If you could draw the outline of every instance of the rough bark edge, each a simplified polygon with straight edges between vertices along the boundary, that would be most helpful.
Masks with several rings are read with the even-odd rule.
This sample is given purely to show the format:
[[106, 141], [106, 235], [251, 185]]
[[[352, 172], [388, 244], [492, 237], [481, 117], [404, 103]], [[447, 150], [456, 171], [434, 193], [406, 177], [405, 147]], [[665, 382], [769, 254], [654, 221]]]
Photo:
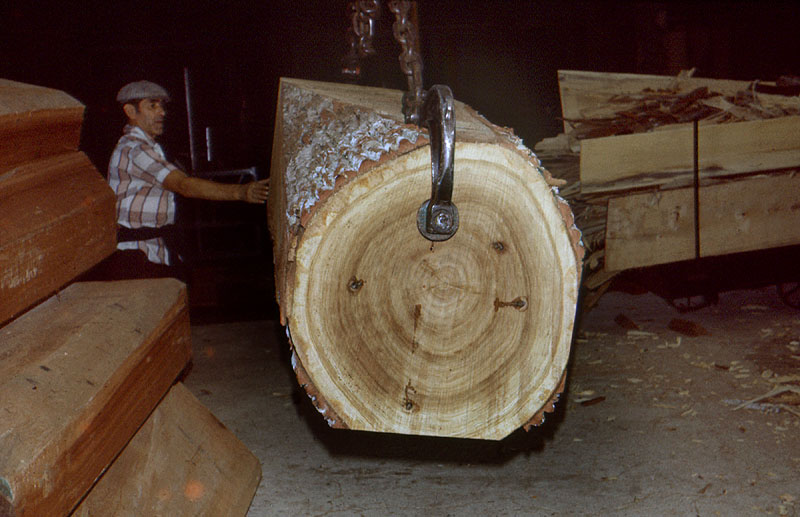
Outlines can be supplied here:
[[325, 398], [321, 395], [302, 364], [296, 352], [288, 325], [286, 325], [286, 333], [292, 354], [291, 359], [291, 364], [296, 376], [298, 383], [304, 390], [314, 406], [330, 427], [336, 429], [349, 429], [349, 428], [327, 402]]
[[381, 162], [387, 154], [397, 153], [406, 141], [415, 147], [423, 130], [416, 126], [399, 122], [376, 111], [342, 103], [287, 83], [282, 86], [283, 148], [284, 160], [286, 164], [285, 177], [286, 217], [291, 228], [303, 219], [303, 214], [319, 204], [323, 195], [336, 189], [336, 184], [342, 176], [361, 170], [365, 161]]
[[522, 427], [526, 432], [530, 431], [532, 427], [538, 427], [544, 422], [546, 413], [553, 413], [555, 410], [555, 406], [564, 390], [566, 381], [566, 368], [565, 368], [558, 385], [549, 398], [537, 413], [526, 423]]

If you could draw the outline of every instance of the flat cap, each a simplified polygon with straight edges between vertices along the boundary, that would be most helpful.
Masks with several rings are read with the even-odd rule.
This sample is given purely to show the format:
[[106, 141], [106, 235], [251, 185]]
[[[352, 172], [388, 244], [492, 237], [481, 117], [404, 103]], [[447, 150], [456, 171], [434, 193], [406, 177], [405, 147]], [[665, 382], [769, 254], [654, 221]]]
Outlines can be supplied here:
[[143, 80], [134, 82], [127, 84], [120, 89], [117, 95], [116, 100], [121, 103], [125, 103], [134, 100], [139, 100], [148, 98], [153, 99], [163, 99], [169, 102], [170, 98], [168, 92], [162, 87], [150, 81]]

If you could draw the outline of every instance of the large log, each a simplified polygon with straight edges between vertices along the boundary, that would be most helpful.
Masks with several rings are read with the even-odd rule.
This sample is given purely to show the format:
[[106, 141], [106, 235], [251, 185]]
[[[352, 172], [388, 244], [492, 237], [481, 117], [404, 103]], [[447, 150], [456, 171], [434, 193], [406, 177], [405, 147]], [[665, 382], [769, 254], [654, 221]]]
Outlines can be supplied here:
[[261, 466], [257, 458], [179, 382], [172, 388], [134, 437], [73, 513], [72, 517], [159, 515], [169, 516], [198, 515], [221, 517], [232, 517], [245, 515], [261, 478]]
[[63, 286], [114, 252], [116, 245], [115, 199], [113, 192], [85, 154], [76, 151], [28, 162], [0, 175], [0, 323], [6, 321]]
[[0, 173], [19, 164], [57, 154], [78, 150], [84, 107], [81, 103], [65, 93], [58, 90], [0, 79]]
[[171, 386], [190, 358], [191, 350], [185, 286], [173, 278], [114, 282], [75, 283], [0, 329], [0, 508], [1, 516], [48, 516], [65, 515], [77, 504], [99, 476], [123, 448]]
[[465, 105], [456, 102], [455, 186], [452, 198], [460, 213], [460, 227], [453, 238], [433, 244], [419, 233], [416, 221], [418, 209], [431, 195], [431, 164], [427, 132], [403, 123], [400, 91], [281, 79], [274, 146], [269, 221], [274, 241], [277, 299], [294, 351], [292, 360], [298, 379], [331, 426], [383, 432], [490, 439], [501, 439], [520, 427], [539, 423], [563, 386], [574, 320], [583, 249], [569, 209], [554, 187], [559, 184], [511, 131], [494, 126]]

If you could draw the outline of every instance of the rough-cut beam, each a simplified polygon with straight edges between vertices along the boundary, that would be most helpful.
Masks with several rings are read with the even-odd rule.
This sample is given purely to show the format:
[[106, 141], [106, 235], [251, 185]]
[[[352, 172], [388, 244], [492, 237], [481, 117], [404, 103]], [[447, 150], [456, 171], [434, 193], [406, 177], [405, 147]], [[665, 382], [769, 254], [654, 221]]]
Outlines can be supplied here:
[[190, 358], [191, 350], [185, 286], [173, 278], [131, 281], [75, 283], [0, 329], [0, 515], [25, 516], [51, 516], [68, 514], [135, 433], [167, 391]]
[[[699, 188], [700, 257], [705, 257], [791, 245], [800, 244], [800, 175], [794, 172], [760, 176]], [[629, 195], [609, 200], [605, 250], [605, 267], [608, 272], [692, 259], [695, 257], [694, 192], [692, 188]]]
[[261, 477], [261, 466], [257, 458], [179, 382], [172, 388], [134, 437], [73, 513], [73, 517], [87, 517], [109, 515], [203, 515], [219, 517], [240, 517], [246, 514]]
[[[674, 128], [650, 132], [589, 139], [581, 141], [580, 166], [581, 190], [585, 193], [599, 193], [635, 187], [641, 188], [679, 183], [691, 184], [694, 162], [694, 131], [692, 125], [681, 125]], [[779, 118], [723, 124], [699, 125], [697, 139], [698, 168], [701, 178], [723, 177], [763, 171], [800, 167], [800, 116], [788, 116]]]
[[78, 150], [84, 106], [66, 93], [53, 89], [0, 79], [0, 173], [19, 164], [57, 154]]
[[116, 246], [115, 200], [113, 192], [86, 156], [80, 152], [71, 152], [27, 163], [0, 174], [0, 323], [6, 321], [55, 291], [111, 254]]
[[416, 226], [417, 209], [430, 197], [431, 175], [427, 132], [403, 123], [400, 91], [282, 79], [273, 152], [270, 222], [275, 247], [276, 287], [282, 317], [293, 344], [293, 365], [300, 381], [331, 426], [384, 432], [499, 439], [532, 421], [540, 422], [543, 409], [550, 409], [561, 384], [569, 352], [583, 251], [570, 209], [557, 194], [558, 183], [509, 130], [492, 125], [467, 106], [456, 102], [455, 189], [452, 197], [460, 213], [460, 228], [452, 239], [434, 244], [422, 237]]

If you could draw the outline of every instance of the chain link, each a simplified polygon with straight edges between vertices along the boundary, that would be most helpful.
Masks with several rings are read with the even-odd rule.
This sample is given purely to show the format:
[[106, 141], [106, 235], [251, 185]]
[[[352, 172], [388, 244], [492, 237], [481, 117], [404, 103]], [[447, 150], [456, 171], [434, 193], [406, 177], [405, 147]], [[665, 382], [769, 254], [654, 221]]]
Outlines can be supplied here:
[[393, 25], [393, 33], [395, 38], [401, 46], [402, 50], [399, 59], [401, 70], [406, 76], [409, 90], [403, 95], [403, 111], [406, 122], [419, 125], [421, 109], [425, 95], [422, 80], [422, 58], [418, 51], [418, 34], [417, 27], [409, 20], [409, 13], [412, 2], [405, 0], [390, 0], [388, 7], [394, 13], [396, 19]]
[[359, 59], [376, 54], [372, 41], [375, 31], [376, 22], [380, 14], [380, 0], [354, 0], [349, 3], [348, 8], [351, 18], [351, 25], [348, 31], [348, 38], [350, 45], [350, 50], [344, 59], [342, 72], [348, 75], [360, 76], [360, 68]]
[[[408, 90], [404, 93], [402, 101], [402, 111], [407, 123], [420, 125], [422, 106], [425, 100], [422, 78], [422, 59], [418, 49], [418, 29], [409, 17], [413, 2], [406, 0], [389, 0], [388, 5], [391, 12], [395, 14], [395, 21], [392, 28], [394, 37], [402, 49], [399, 59], [401, 71], [407, 78]], [[350, 50], [343, 60], [342, 73], [355, 77], [360, 76], [360, 59], [377, 53], [372, 44], [377, 20], [380, 14], [380, 0], [353, 0], [348, 5], [351, 18], [351, 25], [348, 31]]]

